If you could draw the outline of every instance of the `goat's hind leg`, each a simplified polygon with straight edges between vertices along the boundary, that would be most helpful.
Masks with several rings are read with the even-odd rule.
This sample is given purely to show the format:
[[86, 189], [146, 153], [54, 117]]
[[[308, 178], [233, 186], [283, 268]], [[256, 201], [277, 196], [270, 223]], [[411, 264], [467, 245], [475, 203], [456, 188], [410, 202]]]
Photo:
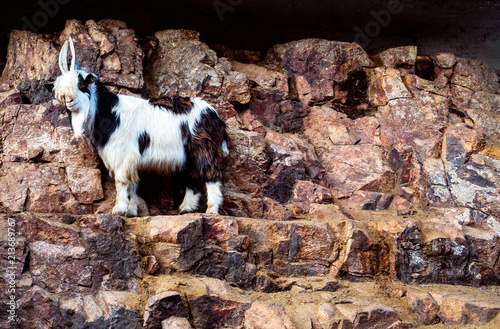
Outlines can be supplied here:
[[219, 214], [219, 209], [223, 202], [222, 185], [220, 181], [212, 181], [210, 182], [206, 182], [207, 202], [207, 207], [206, 214]]
[[192, 212], [198, 208], [200, 198], [201, 194], [198, 189], [194, 188], [187, 187], [186, 190], [184, 198], [179, 208], [180, 212], [178, 213], [181, 215], [191, 212]]

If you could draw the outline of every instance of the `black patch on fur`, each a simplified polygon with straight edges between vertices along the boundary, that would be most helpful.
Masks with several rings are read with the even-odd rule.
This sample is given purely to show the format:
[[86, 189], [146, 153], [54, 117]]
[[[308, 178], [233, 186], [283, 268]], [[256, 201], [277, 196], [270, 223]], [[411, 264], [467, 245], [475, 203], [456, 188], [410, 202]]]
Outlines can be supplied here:
[[150, 145], [151, 140], [149, 134], [145, 131], [141, 133], [138, 139], [139, 151], [141, 155], [142, 156], [147, 147]]
[[118, 127], [120, 123], [120, 119], [118, 115], [111, 110], [118, 104], [118, 96], [108, 91], [108, 90], [103, 84], [98, 81], [95, 81], [96, 89], [98, 98], [97, 105], [97, 110], [95, 115], [94, 130], [92, 137], [94, 143], [96, 147], [103, 147], [108, 141], [111, 135]]
[[164, 109], [169, 110], [176, 114], [186, 114], [190, 112], [193, 106], [192, 100], [188, 97], [184, 97], [172, 96], [174, 97], [157, 98], [149, 100], [149, 104], [160, 107]]
[[181, 125], [181, 132], [183, 137], [184, 145], [187, 156], [185, 170], [192, 181], [197, 183], [202, 182], [213, 182], [220, 181], [222, 177], [221, 169], [223, 156], [222, 144], [224, 140], [227, 140], [226, 125], [220, 118], [216, 112], [210, 109], [205, 109], [202, 113], [197, 125], [194, 130], [194, 134], [192, 134], [186, 124]]

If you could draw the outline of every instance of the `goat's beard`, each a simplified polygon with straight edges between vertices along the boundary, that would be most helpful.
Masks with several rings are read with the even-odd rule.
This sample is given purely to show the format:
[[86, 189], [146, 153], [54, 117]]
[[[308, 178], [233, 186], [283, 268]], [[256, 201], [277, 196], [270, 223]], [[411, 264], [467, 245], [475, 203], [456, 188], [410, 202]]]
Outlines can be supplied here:
[[88, 102], [82, 106], [77, 110], [70, 110], [71, 114], [71, 123], [73, 130], [73, 131], [75, 138], [79, 138], [83, 135], [85, 126], [88, 125], [89, 111], [90, 110]]

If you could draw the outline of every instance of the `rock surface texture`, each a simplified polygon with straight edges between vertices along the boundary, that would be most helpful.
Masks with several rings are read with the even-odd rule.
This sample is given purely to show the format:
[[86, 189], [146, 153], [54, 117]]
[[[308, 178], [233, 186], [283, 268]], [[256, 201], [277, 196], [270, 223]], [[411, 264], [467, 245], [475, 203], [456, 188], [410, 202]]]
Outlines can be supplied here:
[[[58, 35], [40, 35], [24, 31], [13, 31], [0, 84], [0, 300], [0, 328], [249, 328], [323, 329], [447, 327], [496, 328], [500, 327], [500, 81], [498, 71], [477, 61], [458, 58], [448, 52], [418, 57], [416, 47], [399, 47], [370, 57], [358, 44], [314, 39], [301, 40], [274, 46], [259, 64], [234, 61], [245, 56], [222, 57], [200, 40], [197, 31], [164, 30], [142, 41], [122, 21], [107, 20], [82, 22], [70, 21]], [[213, 104], [228, 126], [230, 154], [224, 165], [224, 203], [221, 215], [190, 214], [179, 216], [176, 210], [183, 196], [176, 180], [142, 176], [140, 218], [125, 218], [109, 215], [114, 202], [115, 188], [88, 138], [74, 139], [65, 109], [52, 99], [50, 88], [59, 71], [57, 61], [59, 48], [69, 36], [73, 37], [80, 65], [94, 72], [115, 92], [157, 97], [175, 95], [200, 96]], [[9, 318], [11, 295], [15, 300], [14, 317]]]

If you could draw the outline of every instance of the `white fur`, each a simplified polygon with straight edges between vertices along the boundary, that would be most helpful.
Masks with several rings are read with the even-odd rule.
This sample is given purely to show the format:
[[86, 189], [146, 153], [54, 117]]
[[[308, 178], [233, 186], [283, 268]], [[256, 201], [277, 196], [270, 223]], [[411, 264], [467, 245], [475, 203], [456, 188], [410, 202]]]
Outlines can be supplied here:
[[218, 214], [219, 208], [223, 201], [223, 197], [221, 189], [221, 183], [219, 182], [207, 182], [206, 184], [207, 196], [207, 208], [206, 213], [217, 214]]
[[199, 194], [201, 193], [196, 193], [192, 190], [188, 188], [186, 188], [186, 192], [182, 203], [179, 208], [180, 212], [190, 212], [194, 210], [198, 207], [199, 200], [201, 195]]

